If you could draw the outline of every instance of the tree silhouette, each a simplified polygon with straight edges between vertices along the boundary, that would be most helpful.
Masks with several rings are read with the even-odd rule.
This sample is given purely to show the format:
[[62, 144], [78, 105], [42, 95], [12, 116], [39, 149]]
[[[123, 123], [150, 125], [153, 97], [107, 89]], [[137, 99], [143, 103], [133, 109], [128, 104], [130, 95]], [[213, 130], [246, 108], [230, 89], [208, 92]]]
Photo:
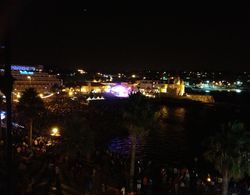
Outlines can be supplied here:
[[250, 141], [249, 132], [247, 132], [242, 123], [234, 121], [236, 122], [230, 122], [226, 124], [222, 125], [221, 130], [217, 132], [214, 136], [210, 137], [208, 141], [208, 147], [206, 152], [204, 156], [209, 161], [210, 161], [221, 174], [223, 179], [222, 188], [222, 195], [228, 195], [228, 185], [230, 178], [239, 179], [245, 175], [243, 174], [250, 173], [250, 167], [248, 162], [247, 155], [249, 151], [249, 145]]
[[136, 145], [138, 138], [140, 138], [148, 134], [149, 131], [154, 120], [154, 112], [152, 112], [152, 109], [146, 97], [139, 93], [135, 93], [137, 94], [131, 94], [129, 97], [128, 104], [125, 109], [123, 115], [124, 123], [129, 133], [131, 141], [131, 153], [130, 170], [130, 174], [129, 185], [130, 191], [133, 191], [134, 185], [135, 162], [136, 160]]
[[33, 123], [34, 119], [38, 118], [45, 110], [44, 102], [43, 101], [38, 95], [34, 88], [27, 88], [23, 93], [18, 103], [17, 108], [18, 113], [28, 124], [29, 134], [28, 132], [29, 138], [29, 144], [31, 147], [32, 143], [33, 125]]

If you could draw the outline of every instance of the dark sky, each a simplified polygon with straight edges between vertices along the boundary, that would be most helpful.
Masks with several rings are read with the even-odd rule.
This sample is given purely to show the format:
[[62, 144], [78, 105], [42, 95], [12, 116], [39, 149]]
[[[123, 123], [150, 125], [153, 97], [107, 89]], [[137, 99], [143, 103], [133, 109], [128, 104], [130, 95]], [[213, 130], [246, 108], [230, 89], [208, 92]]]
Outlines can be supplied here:
[[[201, 69], [250, 70], [250, 27], [248, 6], [244, 5], [192, 4], [183, 5], [180, 1], [175, 4], [156, 4], [154, 0], [150, 3], [120, 0], [117, 4], [94, 0], [88, 1], [64, 0], [58, 1], [52, 0], [28, 1], [24, 4], [16, 4], [14, 0], [9, 13], [13, 12], [12, 23], [13, 32], [11, 36], [12, 44], [12, 62], [20, 64], [50, 64], [65, 67], [81, 67], [94, 70], [110, 70], [143, 69], [147, 68], [154, 69]], [[1, 29], [6, 28], [2, 16]], [[7, 6], [3, 4], [0, 9], [8, 10]]]

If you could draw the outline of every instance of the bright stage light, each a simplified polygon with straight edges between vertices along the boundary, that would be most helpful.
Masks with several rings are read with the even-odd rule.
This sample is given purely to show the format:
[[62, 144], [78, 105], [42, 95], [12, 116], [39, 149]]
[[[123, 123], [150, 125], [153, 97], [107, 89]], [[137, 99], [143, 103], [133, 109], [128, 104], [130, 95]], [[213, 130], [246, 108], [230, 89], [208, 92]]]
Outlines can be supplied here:
[[128, 97], [130, 92], [129, 93], [129, 88], [126, 87], [121, 85], [117, 85], [117, 86], [112, 87], [110, 91], [111, 93], [118, 97]]

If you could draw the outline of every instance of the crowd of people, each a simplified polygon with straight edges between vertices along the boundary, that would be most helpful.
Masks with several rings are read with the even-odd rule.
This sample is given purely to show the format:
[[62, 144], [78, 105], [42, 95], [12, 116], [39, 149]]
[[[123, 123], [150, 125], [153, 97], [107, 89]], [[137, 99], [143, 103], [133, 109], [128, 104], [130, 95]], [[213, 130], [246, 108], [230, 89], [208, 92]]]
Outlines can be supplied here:
[[[25, 137], [21, 142], [16, 142], [13, 146], [15, 150], [15, 160], [18, 176], [16, 180], [17, 191], [31, 194], [38, 189], [38, 185], [41, 181], [45, 181], [43, 188], [46, 193], [54, 188], [59, 194], [62, 193], [62, 182], [77, 190], [86, 194], [114, 194], [125, 195], [129, 190], [129, 178], [130, 160], [129, 156], [124, 155], [103, 149], [99, 150], [87, 157], [79, 152], [74, 157], [56, 150], [61, 146], [56, 144], [48, 137], [39, 136], [33, 139], [33, 143], [31, 148], [25, 141]], [[222, 178], [218, 175], [202, 174], [197, 168], [181, 166], [181, 167], [159, 164], [151, 160], [142, 158], [137, 160], [135, 168], [134, 189], [134, 194], [149, 195], [155, 194], [178, 195], [185, 195], [220, 194], [221, 190]], [[250, 195], [250, 185], [249, 178], [239, 182], [231, 181], [229, 187], [229, 191], [230, 195]]]

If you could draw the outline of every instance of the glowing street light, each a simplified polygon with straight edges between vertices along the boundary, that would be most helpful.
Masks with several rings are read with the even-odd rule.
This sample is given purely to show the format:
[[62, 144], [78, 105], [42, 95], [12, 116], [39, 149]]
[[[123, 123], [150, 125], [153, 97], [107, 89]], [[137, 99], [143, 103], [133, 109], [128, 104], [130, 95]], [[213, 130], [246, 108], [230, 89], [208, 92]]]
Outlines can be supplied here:
[[51, 130], [51, 135], [50, 133], [51, 136], [60, 137], [61, 135], [58, 127], [53, 127]]
[[29, 83], [31, 86], [31, 76], [27, 76], [28, 81], [29, 79]]
[[211, 182], [211, 178], [209, 173], [208, 175], [207, 180], [207, 182]]
[[21, 94], [18, 92], [16, 96], [19, 100], [21, 98]]
[[70, 97], [73, 96], [73, 91], [69, 91], [68, 94]]

